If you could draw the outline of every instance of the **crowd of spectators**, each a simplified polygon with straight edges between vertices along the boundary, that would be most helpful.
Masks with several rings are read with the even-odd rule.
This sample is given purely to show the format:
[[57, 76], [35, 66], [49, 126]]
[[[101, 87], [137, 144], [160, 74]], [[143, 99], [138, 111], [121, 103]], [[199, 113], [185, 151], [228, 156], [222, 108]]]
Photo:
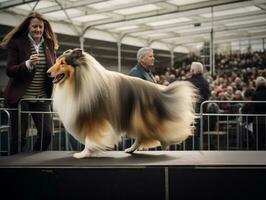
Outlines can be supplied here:
[[[211, 94], [209, 100], [238, 101], [244, 100], [244, 95], [247, 90], [255, 91], [256, 88], [255, 81], [258, 76], [266, 77], [266, 52], [264, 51], [251, 53], [241, 54], [215, 55], [215, 60], [216, 66], [215, 71], [217, 72], [213, 75], [210, 74], [210, 70], [205, 66], [204, 78], [209, 82]], [[177, 63], [174, 67], [170, 68], [166, 68], [164, 74], [156, 74], [157, 82], [164, 85], [168, 85], [172, 82], [176, 80], [188, 80], [191, 76], [190, 70], [190, 66], [193, 61], [197, 61], [202, 62], [201, 57], [193, 55], [188, 57], [182, 61]], [[223, 113], [229, 111], [230, 107], [228, 103], [220, 103], [220, 109]]]
[[[243, 132], [246, 133], [248, 131], [247, 135], [248, 139], [245, 138], [244, 144], [250, 149], [266, 149], [265, 126], [266, 119], [264, 116], [258, 117], [252, 117], [252, 114], [266, 114], [266, 108], [265, 103], [258, 104], [241, 102], [244, 101], [266, 101], [266, 83], [265, 79], [266, 75], [266, 51], [242, 54], [215, 55], [215, 74], [211, 74], [210, 71], [209, 66], [205, 64], [204, 78], [208, 81], [210, 89], [210, 95], [209, 100], [215, 101], [215, 103], [208, 103], [206, 112], [211, 113], [236, 114], [248, 114], [242, 117], [231, 116], [225, 120], [232, 120], [241, 121], [240, 126], [244, 128]], [[168, 85], [172, 82], [178, 80], [190, 80], [192, 75], [190, 69], [193, 62], [197, 61], [204, 64], [204, 58], [194, 55], [190, 55], [183, 60], [176, 63], [174, 67], [170, 68], [166, 68], [164, 73], [155, 75], [157, 82], [164, 85]], [[213, 116], [208, 123], [208, 130], [212, 131], [223, 128], [216, 125], [217, 117]], [[202, 128], [206, 131], [207, 125]], [[257, 84], [259, 80], [262, 84]], [[255, 106], [261, 106], [258, 108]]]

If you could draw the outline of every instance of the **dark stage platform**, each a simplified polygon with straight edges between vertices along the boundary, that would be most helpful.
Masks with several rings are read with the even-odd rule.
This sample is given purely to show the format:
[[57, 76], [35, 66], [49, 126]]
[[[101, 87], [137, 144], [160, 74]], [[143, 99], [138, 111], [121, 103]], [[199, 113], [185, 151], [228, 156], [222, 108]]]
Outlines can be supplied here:
[[63, 151], [49, 151], [43, 152], [23, 153], [7, 157], [0, 157], [0, 195], [6, 195], [12, 199], [75, 199], [80, 198], [93, 199], [123, 199], [127, 200], [132, 199], [136, 200], [149, 199], [155, 200], [184, 199], [241, 199], [264, 199], [266, 195], [265, 189], [266, 181], [266, 151], [139, 151], [132, 155], [123, 152], [113, 151], [105, 152], [99, 157], [80, 159], [76, 159], [72, 157], [73, 152]]
[[128, 168], [159, 167], [233, 167], [266, 167], [266, 151], [138, 151], [132, 155], [119, 151], [110, 151], [104, 152], [98, 157], [94, 157], [82, 159], [76, 159], [71, 156], [76, 152], [64, 151], [46, 151], [44, 152], [37, 152], [23, 153], [11, 156], [6, 156], [0, 157], [0, 168], [43, 168], [41, 167], [50, 168], [87, 168], [124, 167]]

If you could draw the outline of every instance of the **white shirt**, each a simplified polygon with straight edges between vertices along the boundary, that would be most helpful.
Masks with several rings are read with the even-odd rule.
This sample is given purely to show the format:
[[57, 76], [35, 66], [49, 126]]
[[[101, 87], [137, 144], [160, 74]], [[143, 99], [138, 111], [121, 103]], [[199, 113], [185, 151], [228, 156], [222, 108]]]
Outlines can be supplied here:
[[[40, 42], [38, 43], [35, 42], [31, 36], [29, 32], [28, 34], [28, 38], [29, 38], [31, 43], [35, 49], [37, 53], [39, 53], [39, 49], [43, 42], [44, 42], [44, 38], [42, 37]], [[30, 64], [30, 60], [25, 61], [25, 64], [29, 71], [33, 70], [34, 66]]]

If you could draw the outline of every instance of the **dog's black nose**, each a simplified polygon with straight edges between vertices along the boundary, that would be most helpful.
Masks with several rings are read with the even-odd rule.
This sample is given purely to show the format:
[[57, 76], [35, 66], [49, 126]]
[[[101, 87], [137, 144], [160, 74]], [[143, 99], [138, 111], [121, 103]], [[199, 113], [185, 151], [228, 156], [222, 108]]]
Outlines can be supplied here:
[[51, 73], [47, 71], [46, 73], [48, 77], [51, 77]]

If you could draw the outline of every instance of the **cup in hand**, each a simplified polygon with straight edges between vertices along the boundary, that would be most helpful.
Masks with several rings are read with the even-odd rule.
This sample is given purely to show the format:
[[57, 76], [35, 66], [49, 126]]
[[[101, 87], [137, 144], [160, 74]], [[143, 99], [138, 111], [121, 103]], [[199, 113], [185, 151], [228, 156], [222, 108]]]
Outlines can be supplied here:
[[30, 57], [30, 64], [32, 65], [36, 65], [38, 63], [39, 59], [39, 54], [32, 54]]

